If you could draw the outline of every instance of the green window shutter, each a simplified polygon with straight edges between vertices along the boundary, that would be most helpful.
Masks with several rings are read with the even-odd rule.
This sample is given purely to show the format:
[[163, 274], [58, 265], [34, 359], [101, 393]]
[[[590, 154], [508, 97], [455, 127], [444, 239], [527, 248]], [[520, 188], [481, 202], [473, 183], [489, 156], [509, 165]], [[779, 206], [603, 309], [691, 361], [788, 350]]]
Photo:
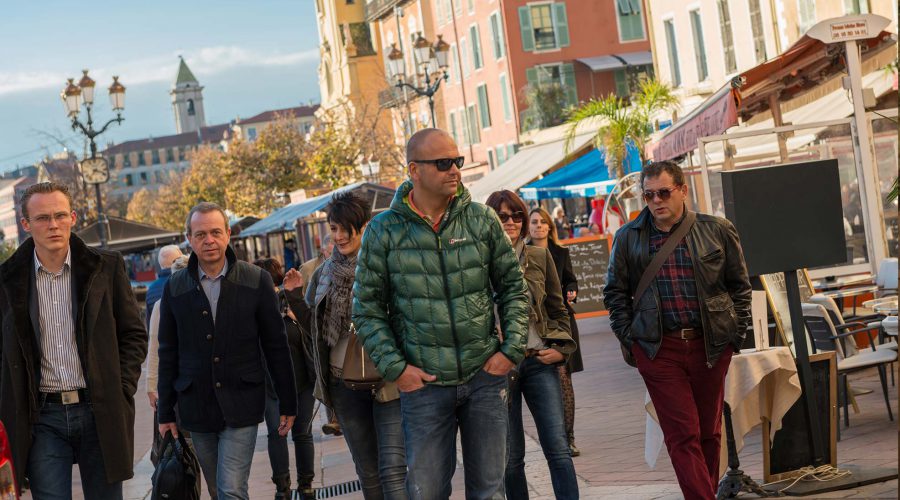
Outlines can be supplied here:
[[578, 102], [577, 91], [573, 64], [562, 64], [560, 69], [561, 77], [561, 82], [566, 93], [567, 103], [570, 106], [575, 106]]
[[469, 106], [467, 111], [469, 127], [470, 141], [471, 144], [478, 144], [480, 141], [480, 130], [477, 124], [477, 112], [474, 104]]
[[481, 85], [477, 87], [478, 99], [478, 103], [480, 112], [481, 124], [481, 128], [486, 128], [491, 126], [490, 111], [486, 85]]
[[524, 51], [534, 51], [535, 47], [534, 31], [532, 24], [530, 9], [528, 6], [523, 6], [518, 9], [519, 15], [520, 26], [523, 48]]
[[625, 70], [619, 69], [614, 71], [614, 76], [616, 88], [616, 95], [620, 97], [624, 97], [628, 95], [629, 91]]
[[475, 69], [479, 69], [483, 67], [483, 62], [480, 38], [480, 34], [477, 24], [470, 27], [470, 35], [472, 46], [473, 64]]
[[539, 84], [538, 73], [538, 67], [526, 68], [526, 78], [529, 86], [534, 87]]
[[512, 118], [512, 112], [511, 107], [507, 76], [504, 74], [500, 76], [499, 82], [501, 87], [501, 92], [503, 111], [505, 121], [510, 121]]
[[459, 145], [459, 141], [455, 114], [452, 110], [449, 114], [449, 118], [451, 129], [451, 135], [455, 142]]
[[568, 26], [565, 6], [565, 2], [559, 2], [552, 4], [555, 33], [558, 47], [566, 47], [570, 45], [569, 29]]
[[496, 60], [504, 56], [504, 43], [502, 29], [499, 16], [496, 13], [491, 15], [490, 20], [490, 24], [492, 37], [491, 41], [493, 46], [493, 53]]

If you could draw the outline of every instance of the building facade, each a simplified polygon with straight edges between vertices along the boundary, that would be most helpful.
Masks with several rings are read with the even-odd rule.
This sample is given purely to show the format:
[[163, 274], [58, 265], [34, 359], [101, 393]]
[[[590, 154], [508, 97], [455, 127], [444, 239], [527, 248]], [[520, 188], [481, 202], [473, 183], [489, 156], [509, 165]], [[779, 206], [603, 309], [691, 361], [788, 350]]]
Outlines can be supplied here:
[[21, 223], [22, 214], [18, 202], [21, 198], [22, 192], [30, 185], [34, 182], [34, 177], [19, 177], [17, 178], [8, 178], [0, 179], [0, 231], [2, 231], [2, 235], [0, 235], [0, 243], [7, 244], [17, 245], [27, 238], [27, 234], [23, 230]]
[[245, 119], [238, 118], [231, 128], [234, 138], [241, 138], [248, 141], [255, 141], [259, 135], [267, 126], [279, 119], [289, 119], [301, 133], [306, 134], [311, 132], [316, 119], [316, 113], [320, 107], [319, 105], [309, 105], [266, 111]]

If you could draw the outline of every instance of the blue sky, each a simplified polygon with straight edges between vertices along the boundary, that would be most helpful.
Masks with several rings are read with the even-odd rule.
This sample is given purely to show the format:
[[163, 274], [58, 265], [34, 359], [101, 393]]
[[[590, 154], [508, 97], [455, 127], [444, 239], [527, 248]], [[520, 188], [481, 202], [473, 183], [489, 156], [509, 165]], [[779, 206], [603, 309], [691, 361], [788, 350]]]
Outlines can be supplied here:
[[71, 129], [59, 96], [67, 77], [80, 78], [82, 68], [89, 68], [98, 88], [95, 104], [95, 121], [113, 117], [105, 91], [115, 73], [126, 87], [125, 122], [99, 137], [100, 144], [176, 133], [169, 91], [176, 75], [179, 54], [183, 56], [204, 89], [204, 106], [208, 125], [268, 110], [320, 101], [317, 80], [318, 46], [313, 0], [196, 0], [139, 2], [99, 0], [84, 2], [45, 0], [34, 2], [12, 2], [5, 6], [0, 27], [0, 142], [0, 171], [31, 164], [46, 154], [62, 150], [53, 137], [61, 138], [79, 153], [84, 143]]

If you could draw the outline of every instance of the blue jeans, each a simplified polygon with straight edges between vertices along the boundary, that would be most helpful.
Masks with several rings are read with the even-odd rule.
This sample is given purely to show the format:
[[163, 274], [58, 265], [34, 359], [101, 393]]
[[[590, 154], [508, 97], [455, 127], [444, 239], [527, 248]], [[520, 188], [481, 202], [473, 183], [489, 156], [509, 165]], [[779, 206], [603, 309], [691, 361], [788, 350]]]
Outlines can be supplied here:
[[340, 379], [333, 377], [330, 383], [330, 397], [346, 442], [350, 450], [363, 491], [365, 500], [395, 499], [405, 500], [406, 458], [404, 447], [399, 400], [378, 403], [371, 391], [352, 390], [346, 387]]
[[68, 405], [43, 402], [38, 421], [32, 429], [33, 437], [26, 471], [29, 478], [33, 498], [41, 500], [67, 500], [72, 498], [72, 464], [79, 463], [84, 498], [103, 500], [121, 500], [123, 496], [122, 482], [107, 483], [103, 457], [91, 404], [87, 402]]
[[535, 357], [530, 357], [523, 360], [518, 367], [518, 375], [510, 382], [510, 408], [509, 455], [505, 479], [507, 498], [511, 500], [528, 499], [528, 488], [525, 473], [525, 442], [522, 415], [522, 397], [526, 401], [534, 419], [540, 443], [549, 467], [555, 498], [564, 500], [579, 499], [579, 494], [576, 476], [569, 449], [566, 432], [559, 373], [556, 365], [543, 364]]
[[[311, 384], [309, 387], [297, 394], [298, 413], [291, 430], [292, 439], [294, 444], [299, 489], [309, 488], [314, 478], [314, 446], [311, 428], [311, 424], [314, 405], [313, 388]], [[277, 396], [267, 391], [265, 418], [268, 433], [267, 437], [268, 451], [274, 481], [276, 477], [290, 475], [289, 456], [286, 436], [280, 436], [277, 431], [280, 424], [280, 412]]]
[[467, 382], [456, 386], [429, 385], [408, 393], [401, 393], [401, 406], [409, 469], [407, 479], [407, 488], [410, 498], [417, 500], [431, 500], [448, 499], [451, 493], [451, 480], [456, 467], [456, 434], [460, 430], [465, 471], [466, 499], [504, 499], [504, 473], [507, 451], [508, 410], [507, 377], [492, 375], [480, 369], [477, 374]]
[[223, 430], [218, 432], [191, 432], [193, 444], [198, 458], [205, 475], [216, 484], [218, 500], [249, 500], [248, 482], [256, 441], [258, 426], [248, 426], [237, 428], [227, 427]]

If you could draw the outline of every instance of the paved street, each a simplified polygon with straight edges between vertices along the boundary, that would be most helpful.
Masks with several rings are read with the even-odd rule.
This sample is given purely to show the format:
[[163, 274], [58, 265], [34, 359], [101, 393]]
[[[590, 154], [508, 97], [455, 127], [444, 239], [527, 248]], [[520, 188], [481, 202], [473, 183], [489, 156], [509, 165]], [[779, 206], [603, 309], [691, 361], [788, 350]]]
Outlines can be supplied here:
[[[606, 317], [579, 321], [586, 371], [575, 375], [574, 380], [577, 406], [576, 417], [576, 436], [582, 455], [574, 459], [583, 498], [636, 499], [681, 499], [671, 464], [664, 452], [653, 471], [644, 463], [644, 386], [637, 372], [622, 362], [617, 344], [609, 329]], [[873, 389], [872, 393], [857, 397], [861, 414], [851, 414], [851, 428], [842, 430], [842, 439], [838, 444], [838, 461], [840, 465], [852, 464], [863, 467], [898, 467], [897, 423], [888, 420], [876, 371], [854, 374], [851, 379], [857, 389]], [[317, 464], [316, 487], [330, 486], [356, 479], [351, 458], [342, 438], [323, 436], [319, 431], [324, 412], [320, 412], [315, 430]], [[126, 499], [149, 499], [151, 468], [148, 456], [152, 416], [149, 412], [142, 385], [139, 391], [135, 457], [136, 474], [134, 479], [126, 483]], [[553, 498], [547, 467], [540, 450], [530, 418], [526, 417], [527, 449], [526, 471], [533, 498]], [[251, 475], [251, 495], [253, 499], [271, 498], [274, 491], [266, 451], [265, 429], [261, 425]], [[761, 434], [758, 427], [747, 436], [745, 447], [740, 456], [742, 469], [758, 481], [762, 480], [763, 459]], [[897, 498], [898, 481], [892, 481], [821, 495], [815, 498]], [[454, 476], [454, 499], [464, 499], [461, 459], [459, 473]], [[897, 403], [897, 387], [891, 387], [891, 398], [896, 413]], [[363, 498], [359, 492], [331, 498]], [[77, 490], [75, 498], [82, 498]]]

